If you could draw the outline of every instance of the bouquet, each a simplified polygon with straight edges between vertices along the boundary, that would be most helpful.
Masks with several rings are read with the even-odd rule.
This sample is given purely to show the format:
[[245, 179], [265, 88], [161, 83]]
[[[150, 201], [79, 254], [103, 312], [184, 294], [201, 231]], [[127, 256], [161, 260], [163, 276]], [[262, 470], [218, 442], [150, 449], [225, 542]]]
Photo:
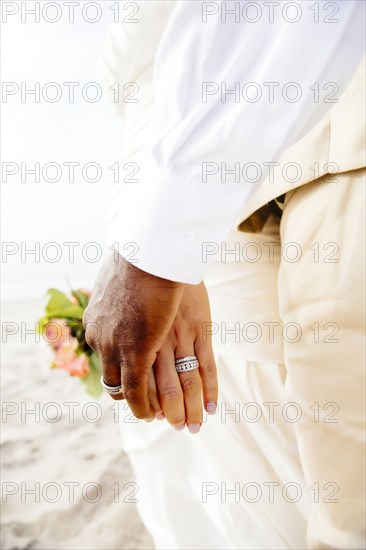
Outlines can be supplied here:
[[51, 368], [61, 369], [78, 378], [85, 384], [86, 391], [94, 397], [99, 397], [102, 392], [100, 380], [101, 374], [101, 368], [98, 356], [87, 344], [85, 338], [85, 331], [81, 321], [90, 297], [90, 291], [84, 289], [72, 290], [69, 296], [59, 290], [51, 288], [47, 293], [49, 299], [45, 309], [45, 315], [39, 320], [38, 329], [52, 349], [54, 356]]

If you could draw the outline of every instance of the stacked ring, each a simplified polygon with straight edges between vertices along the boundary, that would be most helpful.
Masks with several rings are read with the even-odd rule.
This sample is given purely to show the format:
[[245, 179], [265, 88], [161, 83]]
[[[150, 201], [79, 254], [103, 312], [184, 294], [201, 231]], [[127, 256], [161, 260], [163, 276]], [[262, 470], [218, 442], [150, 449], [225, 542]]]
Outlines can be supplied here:
[[179, 358], [175, 360], [175, 366], [176, 370], [178, 373], [190, 371], [199, 368], [199, 363], [196, 356], [184, 356], [186, 357]]

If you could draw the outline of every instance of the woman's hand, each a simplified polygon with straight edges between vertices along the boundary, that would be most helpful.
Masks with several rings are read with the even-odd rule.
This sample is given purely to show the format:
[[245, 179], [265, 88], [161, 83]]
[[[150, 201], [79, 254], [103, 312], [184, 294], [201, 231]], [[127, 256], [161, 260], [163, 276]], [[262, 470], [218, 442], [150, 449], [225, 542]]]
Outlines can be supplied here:
[[[211, 337], [203, 334], [204, 323], [210, 323], [211, 319], [209, 303], [205, 287], [203, 283], [197, 285], [185, 285], [182, 299], [172, 326], [164, 343], [158, 352], [153, 368], [155, 377], [150, 376], [149, 383], [149, 399], [158, 419], [162, 418], [161, 409], [169, 423], [177, 429], [183, 429], [186, 423], [191, 433], [198, 433], [203, 419], [202, 401], [206, 410], [210, 414], [214, 413], [217, 407], [218, 387], [216, 367], [212, 349]], [[196, 355], [200, 368], [178, 374], [175, 369], [174, 360], [189, 355]]]

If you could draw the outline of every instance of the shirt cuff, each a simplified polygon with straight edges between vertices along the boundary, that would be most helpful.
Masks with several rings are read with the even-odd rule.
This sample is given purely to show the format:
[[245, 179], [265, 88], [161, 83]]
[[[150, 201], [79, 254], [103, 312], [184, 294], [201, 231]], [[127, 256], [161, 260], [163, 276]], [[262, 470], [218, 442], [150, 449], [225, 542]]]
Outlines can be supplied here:
[[[222, 242], [232, 228], [235, 218], [242, 204], [237, 194], [230, 192], [230, 185], [222, 183], [220, 179], [203, 183], [199, 168], [186, 171], [184, 177], [176, 173], [171, 169], [160, 168], [155, 162], [145, 158], [143, 163], [139, 163], [138, 183], [124, 183], [118, 196], [117, 211], [109, 226], [109, 242], [125, 259], [140, 269], [153, 275], [174, 281], [191, 284], [197, 284], [201, 282], [211, 262], [220, 249]], [[250, 189], [244, 187], [243, 191], [244, 197]]]

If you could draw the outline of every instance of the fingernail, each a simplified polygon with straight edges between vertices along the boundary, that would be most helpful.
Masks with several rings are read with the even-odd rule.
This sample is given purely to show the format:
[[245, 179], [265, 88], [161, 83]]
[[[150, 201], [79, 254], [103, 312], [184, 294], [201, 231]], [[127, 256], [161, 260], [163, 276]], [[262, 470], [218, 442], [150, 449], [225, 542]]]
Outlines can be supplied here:
[[185, 426], [185, 424], [181, 424], [181, 425], [174, 426], [174, 429], [180, 431], [184, 430]]
[[156, 419], [160, 421], [164, 420], [165, 418], [165, 416], [163, 412], [158, 413], [156, 415]]
[[207, 405], [207, 410], [208, 414], [215, 414], [217, 412], [218, 408], [217, 404], [214, 402], [208, 402]]
[[197, 423], [191, 423], [193, 424], [188, 424], [188, 429], [190, 433], [195, 434], [199, 432], [200, 430], [201, 425]]

